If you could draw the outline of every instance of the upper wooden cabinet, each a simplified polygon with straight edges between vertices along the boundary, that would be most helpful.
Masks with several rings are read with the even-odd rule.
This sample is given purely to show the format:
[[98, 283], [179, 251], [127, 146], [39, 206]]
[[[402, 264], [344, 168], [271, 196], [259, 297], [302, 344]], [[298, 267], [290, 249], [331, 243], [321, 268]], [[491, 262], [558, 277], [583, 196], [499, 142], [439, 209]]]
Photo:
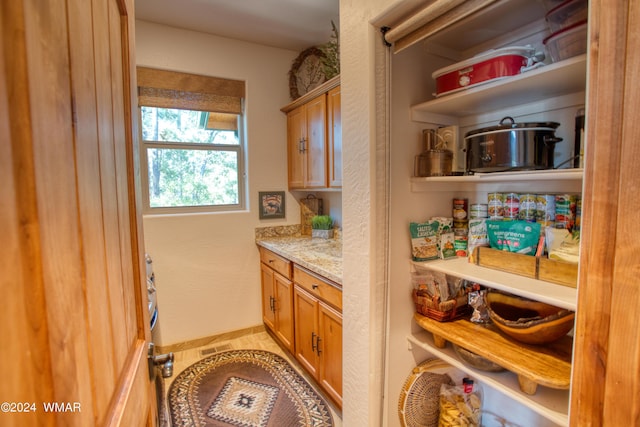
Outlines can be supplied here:
[[288, 173], [290, 189], [303, 188], [325, 188], [327, 183], [326, 162], [327, 155], [326, 118], [326, 94], [323, 94], [287, 113], [288, 139]]
[[330, 90], [327, 95], [328, 127], [328, 173], [329, 187], [334, 188], [342, 188], [342, 138], [341, 115], [341, 88], [339, 86]]
[[281, 109], [287, 116], [288, 185], [290, 190], [305, 189], [341, 188], [342, 183], [342, 149], [339, 76], [332, 79]]

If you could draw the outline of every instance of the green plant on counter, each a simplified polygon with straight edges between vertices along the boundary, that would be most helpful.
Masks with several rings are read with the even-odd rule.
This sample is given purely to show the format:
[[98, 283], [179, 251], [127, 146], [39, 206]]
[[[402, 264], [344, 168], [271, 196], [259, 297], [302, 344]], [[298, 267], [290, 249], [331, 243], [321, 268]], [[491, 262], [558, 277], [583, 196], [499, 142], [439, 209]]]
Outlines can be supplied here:
[[321, 230], [331, 230], [333, 226], [333, 222], [332, 218], [328, 215], [317, 215], [312, 218], [312, 229]]

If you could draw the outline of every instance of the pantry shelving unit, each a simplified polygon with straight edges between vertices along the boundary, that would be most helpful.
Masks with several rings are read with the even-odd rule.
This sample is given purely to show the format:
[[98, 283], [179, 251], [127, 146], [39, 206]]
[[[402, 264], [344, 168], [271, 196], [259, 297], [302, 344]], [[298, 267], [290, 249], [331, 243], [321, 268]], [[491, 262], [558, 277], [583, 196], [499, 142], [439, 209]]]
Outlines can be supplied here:
[[550, 192], [557, 191], [559, 187], [566, 192], [581, 193], [582, 187], [583, 169], [560, 169], [529, 171], [521, 171], [486, 173], [477, 173], [472, 175], [456, 176], [411, 177], [411, 187], [413, 192], [442, 191], [468, 191], [527, 192], [531, 191], [531, 183], [535, 182], [537, 192]]
[[478, 283], [490, 288], [503, 291], [526, 298], [535, 300], [559, 307], [574, 311], [576, 310], [577, 292], [576, 288], [565, 286], [492, 269], [470, 263], [467, 258], [461, 257], [455, 259], [445, 260], [438, 260], [423, 262], [412, 262], [413, 265], [423, 269], [428, 269], [464, 279], [469, 281]]
[[[529, 114], [573, 108], [584, 103], [587, 78], [587, 55], [581, 55], [558, 62], [547, 64], [515, 76], [503, 78], [473, 87], [436, 97], [410, 106], [411, 121], [435, 126], [449, 126], [470, 127], [476, 124], [500, 120], [504, 116], [525, 116]], [[506, 395], [556, 424], [568, 426], [568, 417], [572, 340], [570, 336], [564, 338], [564, 347], [557, 362], [564, 370], [559, 376], [563, 386], [550, 387], [542, 381], [533, 394], [525, 392], [519, 380], [524, 376], [535, 377], [535, 370], [527, 372], [527, 362], [515, 356], [506, 360], [495, 349], [497, 339], [504, 339], [507, 347], [517, 349], [519, 344], [507, 337], [475, 335], [471, 345], [459, 337], [469, 336], [464, 322], [471, 328], [478, 326], [467, 321], [437, 324], [431, 323], [429, 319], [416, 315], [417, 330], [406, 336], [410, 348], [419, 347], [440, 358], [477, 379], [483, 384]], [[465, 192], [478, 195], [489, 192], [524, 192], [565, 193], [581, 193], [583, 184], [583, 169], [553, 169], [537, 171], [515, 171], [495, 173], [478, 173], [464, 176], [418, 177], [411, 178], [411, 192], [428, 195], [432, 193], [456, 195]], [[471, 264], [466, 258], [425, 262], [412, 262], [411, 268], [426, 268], [465, 279], [488, 287], [575, 311], [577, 307], [577, 289], [548, 282], [528, 278]], [[489, 29], [495, 26], [497, 17], [506, 25], [519, 19], [511, 19], [523, 8], [531, 5], [518, 0], [501, 2], [472, 18], [441, 33], [435, 43], [457, 43], [456, 36], [483, 26]], [[490, 373], [473, 368], [461, 361], [447, 342], [456, 343], [464, 348], [475, 347], [476, 352], [508, 369], [504, 372]], [[539, 347], [523, 345], [533, 359], [539, 350], [540, 358], [546, 359], [548, 351], [543, 345]], [[521, 39], [515, 23], [500, 40]], [[473, 41], [469, 40], [459, 51], [473, 49]], [[532, 22], [545, 18], [541, 16], [531, 18]], [[540, 375], [549, 374], [542, 369]]]
[[543, 103], [545, 108], [561, 108], [566, 105], [576, 104], [576, 98], [584, 101], [584, 90], [586, 83], [586, 55], [582, 55], [551, 64], [517, 75], [501, 79], [443, 96], [415, 105], [411, 107], [411, 116], [414, 121], [444, 125], [465, 124], [465, 117], [480, 115], [488, 111], [507, 110], [512, 111], [531, 109], [538, 103]]
[[506, 395], [544, 417], [560, 425], [568, 425], [568, 414], [569, 394], [567, 390], [557, 389], [546, 387], [539, 387], [534, 395], [525, 394], [520, 388], [517, 376], [510, 371], [496, 372], [481, 371], [470, 367], [461, 361], [457, 356], [453, 348], [449, 345], [444, 348], [439, 348], [435, 344], [432, 334], [426, 331], [422, 331], [407, 336], [409, 350], [414, 346], [423, 349], [476, 379], [482, 384], [492, 388]]

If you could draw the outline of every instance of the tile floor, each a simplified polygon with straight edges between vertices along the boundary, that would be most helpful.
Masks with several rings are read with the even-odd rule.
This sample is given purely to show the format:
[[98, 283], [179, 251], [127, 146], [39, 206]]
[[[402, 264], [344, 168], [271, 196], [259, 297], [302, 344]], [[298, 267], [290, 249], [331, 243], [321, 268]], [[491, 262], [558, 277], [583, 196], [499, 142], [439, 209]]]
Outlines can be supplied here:
[[[173, 380], [178, 374], [191, 365], [201, 359], [209, 356], [217, 351], [233, 350], [238, 349], [256, 349], [270, 351], [279, 355], [286, 359], [309, 383], [313, 385], [317, 392], [324, 398], [331, 410], [335, 427], [342, 427], [341, 413], [328, 397], [326, 397], [320, 389], [315, 384], [292, 356], [281, 348], [271, 336], [270, 334], [264, 331], [258, 331], [223, 341], [218, 341], [194, 348], [177, 351], [174, 351], [174, 369], [173, 376], [164, 380], [165, 403], [166, 401], [166, 394]], [[161, 427], [171, 427], [168, 414], [165, 412], [164, 416], [161, 416]]]

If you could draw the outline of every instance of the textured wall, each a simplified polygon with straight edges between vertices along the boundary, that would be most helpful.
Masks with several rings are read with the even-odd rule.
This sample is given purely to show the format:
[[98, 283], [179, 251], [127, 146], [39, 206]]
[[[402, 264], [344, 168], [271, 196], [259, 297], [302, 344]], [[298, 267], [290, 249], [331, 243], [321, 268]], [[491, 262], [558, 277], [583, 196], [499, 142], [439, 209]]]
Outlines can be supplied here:
[[136, 45], [138, 65], [148, 66], [227, 78], [246, 80], [247, 93], [246, 106], [248, 150], [249, 199], [247, 211], [238, 213], [150, 216], [144, 216], [145, 247], [153, 258], [157, 284], [160, 315], [160, 345], [167, 345], [261, 324], [259, 256], [254, 241], [254, 231], [256, 227], [299, 223], [300, 211], [292, 195], [287, 192], [287, 218], [282, 220], [259, 220], [256, 204], [259, 190], [287, 190], [286, 149], [286, 117], [279, 109], [290, 102], [287, 75], [291, 63], [298, 53], [139, 21], [136, 25]]
[[379, 0], [342, 0], [340, 5], [341, 51], [341, 66], [344, 180], [343, 195], [343, 284], [344, 348], [343, 425], [348, 426], [374, 426], [382, 424], [382, 367], [384, 322], [383, 311], [384, 306], [385, 262], [381, 258], [385, 250], [384, 240], [386, 228], [384, 186], [384, 148], [379, 152], [377, 145], [379, 135], [375, 118], [376, 104], [376, 79], [384, 75], [376, 72], [375, 53], [380, 41], [378, 32], [369, 22], [391, 1]]

